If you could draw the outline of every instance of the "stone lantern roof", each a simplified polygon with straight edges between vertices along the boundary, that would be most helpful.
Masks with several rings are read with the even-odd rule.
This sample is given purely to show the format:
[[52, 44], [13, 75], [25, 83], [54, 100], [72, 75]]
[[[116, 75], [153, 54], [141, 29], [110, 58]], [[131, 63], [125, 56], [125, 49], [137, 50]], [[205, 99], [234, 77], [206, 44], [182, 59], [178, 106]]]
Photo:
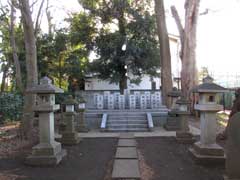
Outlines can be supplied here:
[[65, 105], [75, 105], [79, 103], [74, 99], [72, 95], [68, 95], [65, 100], [62, 104]]
[[192, 92], [197, 93], [221, 93], [229, 91], [225, 88], [217, 84], [213, 83], [213, 79], [214, 80], [212, 77], [208, 76], [203, 79], [203, 83], [196, 87], [192, 89]]
[[191, 104], [190, 101], [186, 100], [186, 99], [182, 97], [176, 101], [176, 104], [187, 104], [185, 105], [190, 104]]
[[52, 80], [45, 76], [46, 77], [44, 77], [40, 80], [40, 84], [27, 89], [26, 92], [33, 93], [44, 94], [48, 94], [63, 93], [64, 91], [60, 88], [57, 87], [52, 84]]

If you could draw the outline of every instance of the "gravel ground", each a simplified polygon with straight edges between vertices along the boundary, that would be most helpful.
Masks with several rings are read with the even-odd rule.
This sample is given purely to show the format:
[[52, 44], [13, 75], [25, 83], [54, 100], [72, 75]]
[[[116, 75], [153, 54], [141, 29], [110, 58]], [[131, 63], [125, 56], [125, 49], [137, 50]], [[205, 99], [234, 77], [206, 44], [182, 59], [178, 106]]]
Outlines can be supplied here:
[[189, 145], [178, 144], [173, 137], [160, 137], [155, 138], [137, 138], [138, 146], [138, 150], [143, 158], [140, 159], [140, 167], [148, 167], [146, 168], [141, 168], [141, 172], [143, 180], [222, 180], [222, 175], [224, 172], [224, 167], [206, 167], [195, 164], [190, 155], [188, 151]]

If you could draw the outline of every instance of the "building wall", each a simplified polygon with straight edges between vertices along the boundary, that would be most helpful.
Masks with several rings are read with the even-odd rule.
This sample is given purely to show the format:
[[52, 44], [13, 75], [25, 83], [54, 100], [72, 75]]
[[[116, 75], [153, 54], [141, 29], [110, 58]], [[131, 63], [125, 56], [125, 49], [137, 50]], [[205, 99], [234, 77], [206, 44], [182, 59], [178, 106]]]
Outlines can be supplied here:
[[[119, 85], [117, 84], [111, 84], [107, 81], [103, 81], [96, 78], [90, 78], [92, 79], [88, 79], [88, 80], [85, 84], [85, 90], [119, 90]], [[152, 84], [149, 76], [148, 75], [144, 75], [146, 76], [143, 76], [142, 80], [139, 85], [134, 84], [130, 84], [129, 80], [128, 83], [128, 88], [131, 90], [136, 90], [134, 89], [143, 90], [151, 90], [152, 88]], [[159, 89], [160, 87], [160, 78], [153, 78], [153, 82], [154, 80], [156, 83], [156, 89]]]

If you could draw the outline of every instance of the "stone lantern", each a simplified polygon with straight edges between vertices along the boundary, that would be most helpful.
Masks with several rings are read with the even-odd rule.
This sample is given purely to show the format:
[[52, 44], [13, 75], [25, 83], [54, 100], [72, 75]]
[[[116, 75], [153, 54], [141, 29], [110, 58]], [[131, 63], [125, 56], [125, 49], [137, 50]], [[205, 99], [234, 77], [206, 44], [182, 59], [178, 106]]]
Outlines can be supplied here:
[[199, 104], [195, 104], [194, 108], [200, 112], [200, 125], [201, 132], [200, 137], [200, 141], [196, 142], [193, 147], [189, 149], [194, 158], [200, 163], [215, 163], [220, 162], [220, 163], [225, 161], [225, 157], [224, 153], [223, 148], [216, 144], [216, 135], [217, 131], [216, 116], [216, 112], [223, 110], [223, 106], [218, 104], [217, 103], [217, 94], [219, 93], [223, 93], [227, 91], [226, 89], [214, 83], [213, 84], [213, 80], [214, 79], [209, 76], [207, 76], [207, 77], [203, 79], [203, 84], [200, 85], [193, 89], [193, 92], [199, 93]]
[[63, 132], [62, 133], [62, 137], [60, 141], [65, 145], [74, 145], [79, 143], [80, 141], [80, 139], [77, 132], [75, 130], [74, 120], [76, 115], [75, 110], [75, 106], [79, 103], [71, 96], [73, 95], [69, 95], [62, 104], [65, 105], [65, 112], [63, 112], [63, 120], [66, 124], [66, 126]]
[[164, 126], [166, 130], [173, 131], [179, 130], [180, 126], [179, 122], [180, 120], [180, 119], [177, 114], [178, 110], [177, 110], [178, 108], [178, 104], [176, 104], [177, 101], [181, 95], [181, 92], [177, 90], [174, 90], [168, 93], [168, 97], [170, 97], [171, 101], [171, 109], [168, 113], [168, 118], [167, 116], [166, 124]]
[[37, 94], [37, 101], [35, 106], [33, 103], [33, 108], [35, 112], [38, 112], [39, 116], [39, 144], [32, 148], [32, 154], [26, 158], [26, 164], [40, 166], [44, 166], [55, 165], [59, 163], [66, 154], [66, 151], [62, 149], [61, 144], [54, 140], [55, 133], [54, 132], [54, 111], [59, 110], [59, 105], [55, 105], [55, 93], [63, 93], [63, 90], [52, 85], [52, 81], [47, 77], [45, 77], [40, 80], [40, 84], [26, 90], [28, 93], [32, 93]]
[[88, 132], [88, 129], [85, 123], [85, 112], [84, 114], [85, 110], [86, 106], [85, 107], [86, 102], [82, 96], [81, 95], [78, 99], [78, 104], [76, 109], [77, 113], [76, 120], [76, 130], [79, 132]]
[[189, 128], [188, 119], [190, 114], [190, 110], [189, 108], [190, 102], [186, 100], [182, 97], [180, 98], [182, 99], [177, 100], [176, 103], [178, 106], [178, 111], [177, 109], [176, 113], [179, 118], [180, 125], [180, 129], [176, 132], [176, 140], [181, 143], [189, 143], [191, 144], [196, 141], [195, 140], [193, 137], [192, 133], [190, 133]]

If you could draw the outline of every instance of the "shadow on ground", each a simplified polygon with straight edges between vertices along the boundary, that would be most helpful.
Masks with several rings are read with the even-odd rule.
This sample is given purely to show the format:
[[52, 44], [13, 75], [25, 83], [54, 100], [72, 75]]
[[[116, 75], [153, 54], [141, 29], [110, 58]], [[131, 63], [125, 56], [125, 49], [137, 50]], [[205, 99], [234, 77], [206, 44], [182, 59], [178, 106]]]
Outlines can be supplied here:
[[75, 146], [65, 147], [63, 148], [67, 149], [68, 155], [58, 166], [54, 167], [45, 168], [31, 167], [23, 165], [25, 154], [18, 155], [17, 157], [4, 159], [0, 159], [0, 180], [108, 180], [109, 175], [111, 172], [112, 164], [112, 160], [114, 156], [115, 152], [115, 146], [117, 142], [117, 139], [109, 138], [96, 138], [92, 139], [84, 139], [80, 144]]

